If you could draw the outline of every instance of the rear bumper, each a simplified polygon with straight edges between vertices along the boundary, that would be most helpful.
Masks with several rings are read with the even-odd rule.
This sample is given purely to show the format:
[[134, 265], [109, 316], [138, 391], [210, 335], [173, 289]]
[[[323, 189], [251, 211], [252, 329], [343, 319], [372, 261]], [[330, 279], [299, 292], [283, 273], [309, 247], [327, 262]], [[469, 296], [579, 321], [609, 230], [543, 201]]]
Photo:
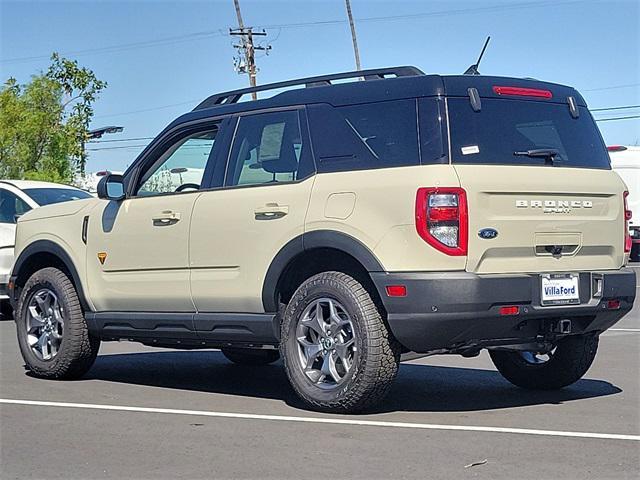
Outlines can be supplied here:
[[[613, 271], [579, 272], [580, 305], [566, 306], [540, 306], [541, 283], [539, 274], [481, 275], [465, 272], [419, 273], [373, 273], [372, 277], [387, 312], [388, 323], [395, 337], [409, 350], [424, 353], [438, 351], [473, 354], [481, 348], [507, 346], [523, 348], [527, 345], [551, 342], [568, 333], [560, 331], [560, 320], [571, 319], [571, 334], [600, 332], [612, 326], [632, 308], [636, 292], [635, 271], [627, 268]], [[386, 292], [386, 285], [405, 285], [407, 293], [405, 297], [389, 297]], [[519, 306], [518, 315], [500, 315], [500, 306]], [[602, 281], [601, 293], [596, 291], [597, 279]], [[610, 300], [619, 300], [619, 307], [608, 305]]]

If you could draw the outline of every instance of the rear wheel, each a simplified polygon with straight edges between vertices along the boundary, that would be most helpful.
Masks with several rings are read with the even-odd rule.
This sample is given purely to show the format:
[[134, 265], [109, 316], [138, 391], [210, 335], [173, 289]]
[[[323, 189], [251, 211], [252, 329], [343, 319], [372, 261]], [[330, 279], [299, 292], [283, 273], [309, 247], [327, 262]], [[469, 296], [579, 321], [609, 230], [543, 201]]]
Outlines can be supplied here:
[[598, 337], [594, 335], [581, 335], [562, 338], [553, 350], [544, 353], [491, 350], [489, 353], [494, 364], [503, 377], [515, 385], [529, 389], [550, 390], [559, 389], [574, 383], [582, 377], [590, 367], [596, 355], [598, 344]]
[[61, 271], [55, 268], [45, 268], [33, 274], [26, 283], [23, 289], [15, 312], [19, 347], [27, 368], [38, 377], [54, 379], [72, 379], [79, 378], [87, 372], [94, 362], [99, 349], [100, 340], [90, 335], [75, 288], [67, 276]]
[[265, 365], [275, 362], [280, 358], [279, 352], [275, 350], [246, 349], [238, 348], [223, 348], [221, 351], [226, 358], [235, 364], [252, 366]]
[[398, 369], [400, 357], [400, 346], [390, 333], [369, 293], [358, 281], [348, 275], [338, 272], [325, 272], [312, 277], [303, 283], [294, 294], [284, 313], [281, 336], [281, 350], [288, 378], [296, 393], [311, 407], [319, 410], [344, 413], [362, 411], [381, 401], [388, 391]]

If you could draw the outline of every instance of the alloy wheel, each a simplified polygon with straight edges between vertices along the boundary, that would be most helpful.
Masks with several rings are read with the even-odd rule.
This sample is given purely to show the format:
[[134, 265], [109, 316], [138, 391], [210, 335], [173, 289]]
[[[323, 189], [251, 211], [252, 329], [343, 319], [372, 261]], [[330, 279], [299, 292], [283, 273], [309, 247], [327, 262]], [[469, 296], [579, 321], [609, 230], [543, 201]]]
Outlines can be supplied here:
[[45, 361], [52, 360], [57, 354], [60, 348], [63, 336], [64, 324], [64, 311], [60, 303], [56, 294], [51, 290], [46, 287], [37, 291], [30, 299], [26, 312], [26, 318], [27, 340], [30, 347], [34, 354], [41, 360]]
[[304, 311], [300, 317], [296, 329], [296, 334], [300, 364], [307, 378], [318, 387], [328, 389], [334, 388], [343, 382], [355, 362], [357, 353], [355, 331], [349, 315], [343, 305], [331, 298], [321, 298], [312, 302]]

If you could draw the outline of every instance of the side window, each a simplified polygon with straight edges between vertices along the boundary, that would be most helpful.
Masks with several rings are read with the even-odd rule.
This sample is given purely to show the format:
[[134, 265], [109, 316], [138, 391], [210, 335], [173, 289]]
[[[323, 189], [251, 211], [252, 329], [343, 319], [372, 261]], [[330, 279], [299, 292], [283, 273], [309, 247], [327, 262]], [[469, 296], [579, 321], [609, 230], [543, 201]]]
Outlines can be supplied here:
[[309, 112], [312, 139], [319, 172], [330, 172], [350, 170], [372, 169], [414, 165], [420, 165], [418, 141], [416, 99], [409, 99], [340, 107], [332, 107], [328, 105], [321, 105], [310, 107]]
[[198, 132], [182, 138], [174, 144], [166, 151], [144, 172], [139, 180], [136, 195], [141, 196], [150, 196], [169, 193], [177, 193], [198, 190], [201, 184], [206, 166], [213, 148], [218, 128]]
[[312, 171], [309, 167], [311, 159], [301, 131], [299, 112], [296, 110], [248, 115], [240, 117], [231, 152], [225, 185], [229, 186], [262, 184], [293, 181], [302, 179]]
[[15, 224], [19, 216], [31, 210], [31, 207], [25, 202], [13, 193], [7, 190], [0, 188], [0, 223]]

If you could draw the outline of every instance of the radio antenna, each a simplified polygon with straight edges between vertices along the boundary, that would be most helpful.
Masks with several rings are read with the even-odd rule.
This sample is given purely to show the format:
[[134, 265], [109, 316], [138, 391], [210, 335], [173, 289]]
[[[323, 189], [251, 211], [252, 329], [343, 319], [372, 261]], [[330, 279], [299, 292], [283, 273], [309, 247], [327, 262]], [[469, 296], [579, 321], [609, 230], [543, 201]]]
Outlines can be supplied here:
[[466, 75], [480, 75], [478, 68], [487, 47], [491, 37], [489, 35], [486, 40], [479, 56], [477, 62], [469, 67], [464, 73]]

